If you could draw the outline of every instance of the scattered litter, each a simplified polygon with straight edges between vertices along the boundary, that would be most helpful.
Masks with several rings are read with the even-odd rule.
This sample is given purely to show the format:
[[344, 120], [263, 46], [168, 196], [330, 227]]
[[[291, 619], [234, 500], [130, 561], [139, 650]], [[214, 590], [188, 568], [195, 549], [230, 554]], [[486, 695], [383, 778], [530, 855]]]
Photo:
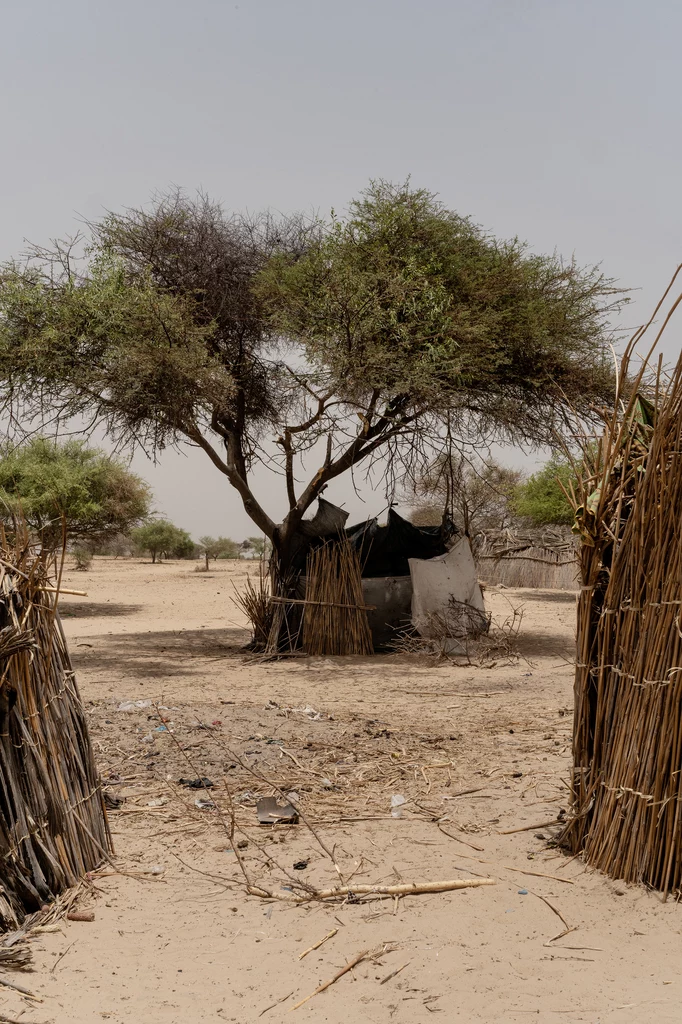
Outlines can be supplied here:
[[236, 843], [238, 849], [242, 850], [248, 848], [249, 845], [248, 840], [244, 839], [241, 840]]
[[147, 802], [147, 807], [160, 807], [164, 806], [169, 802], [168, 797], [163, 796], [158, 798], [153, 799]]
[[148, 744], [152, 744], [155, 740], [154, 736], [151, 732], [141, 738], [141, 742]]
[[306, 858], [295, 862], [293, 865], [293, 869], [298, 871], [305, 870], [308, 866], [310, 859]]
[[517, 891], [519, 895], [528, 895], [528, 890], [526, 889], [521, 889]]
[[335, 789], [333, 782], [327, 778], [322, 778], [321, 783], [322, 787], [326, 789]]
[[103, 792], [103, 796], [104, 804], [107, 809], [114, 810], [119, 808], [124, 802], [122, 798], [114, 794], [106, 788]]
[[294, 824], [298, 822], [298, 811], [291, 803], [283, 805], [279, 804], [276, 797], [262, 797], [257, 800], [256, 808], [258, 820], [261, 824], [273, 824], [282, 822]]
[[402, 818], [402, 806], [407, 803], [407, 799], [401, 794], [394, 794], [391, 798], [391, 814], [393, 818]]
[[243, 804], [253, 802], [255, 799], [255, 795], [252, 791], [248, 790], [242, 792], [238, 794], [234, 797], [235, 802]]
[[95, 919], [95, 915], [94, 911], [79, 911], [75, 910], [69, 912], [66, 916], [68, 921], [77, 922], [93, 922]]
[[200, 777], [202, 778], [190, 779], [181, 778], [178, 780], [178, 784], [188, 788], [197, 790], [214, 788], [214, 784], [208, 777]]
[[201, 810], [206, 810], [215, 808], [215, 803], [211, 800], [204, 798], [197, 798], [194, 803], [197, 808]]
[[165, 873], [165, 866], [160, 864], [156, 864], [148, 868], [146, 873], [155, 876], [159, 876]]
[[154, 731], [157, 733], [169, 732], [170, 731], [167, 725], [163, 724], [156, 727]]
[[300, 802], [300, 798], [299, 794], [295, 791], [291, 791], [287, 793], [287, 798], [292, 804], [296, 804]]
[[131, 712], [150, 707], [153, 701], [149, 700], [139, 700], [137, 701], [124, 701], [120, 703], [117, 709], [120, 712]]

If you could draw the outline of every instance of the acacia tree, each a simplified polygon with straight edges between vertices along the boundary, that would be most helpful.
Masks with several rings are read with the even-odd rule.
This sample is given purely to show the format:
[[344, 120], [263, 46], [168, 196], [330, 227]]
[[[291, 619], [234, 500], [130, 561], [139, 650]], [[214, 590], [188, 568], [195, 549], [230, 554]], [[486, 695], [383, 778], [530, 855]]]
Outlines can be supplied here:
[[221, 537], [216, 538], [209, 536], [204, 536], [199, 538], [198, 544], [204, 555], [206, 572], [209, 568], [209, 561], [212, 557], [215, 560], [220, 557], [229, 558], [239, 558], [239, 546], [236, 542], [229, 538]]
[[195, 545], [188, 533], [166, 520], [159, 519], [150, 521], [133, 531], [131, 537], [134, 545], [140, 553], [149, 552], [153, 563], [164, 554], [166, 558], [189, 558], [194, 552]]
[[[415, 460], [432, 461], [446, 429], [464, 445], [499, 438], [515, 442], [541, 443], [613, 397], [608, 318], [623, 299], [598, 270], [531, 253], [519, 241], [497, 241], [422, 190], [378, 182], [352, 203], [347, 218], [324, 223], [288, 218], [228, 216], [209, 199], [176, 193], [93, 224], [86, 266], [76, 264], [71, 247], [62, 245], [4, 269], [0, 290], [0, 377], [13, 410], [102, 421], [116, 441], [133, 443], [153, 452], [183, 441], [200, 448], [238, 492], [251, 519], [272, 542], [281, 568], [286, 568], [302, 517], [331, 480], [373, 461], [414, 470]], [[252, 492], [251, 473], [259, 460], [282, 471], [288, 512], [279, 524]]]
[[15, 445], [7, 442], [0, 447], [0, 519], [5, 520], [19, 514], [23, 515], [31, 528], [41, 535], [43, 544], [51, 548], [62, 541], [63, 522], [69, 539], [98, 544], [118, 534], [127, 532], [147, 518], [151, 510], [152, 496], [149, 486], [123, 463], [76, 438], [60, 442], [44, 437], [34, 437], [23, 444]]

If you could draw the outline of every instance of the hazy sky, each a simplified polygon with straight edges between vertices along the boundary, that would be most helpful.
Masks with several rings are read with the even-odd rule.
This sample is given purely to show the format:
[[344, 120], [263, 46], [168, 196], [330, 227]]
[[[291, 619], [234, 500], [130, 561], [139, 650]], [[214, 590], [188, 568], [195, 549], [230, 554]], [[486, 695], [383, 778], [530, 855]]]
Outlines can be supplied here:
[[[340, 209], [373, 177], [405, 179], [438, 192], [446, 203], [501, 236], [521, 235], [538, 251], [557, 250], [584, 263], [602, 262], [606, 272], [637, 291], [626, 322], [641, 323], [682, 256], [681, 6], [668, 0], [487, 0], [239, 0], [135, 0], [3, 0], [0, 45], [2, 157], [0, 164], [0, 260], [18, 253], [25, 239], [40, 241], [75, 230], [78, 216], [96, 217], [104, 209], [144, 203], [154, 190], [173, 184], [203, 188], [230, 208]], [[187, 457], [167, 453], [156, 468], [137, 456], [134, 465], [153, 483], [159, 508], [194, 533], [224, 533], [240, 538], [253, 530], [228, 485], [199, 452]], [[364, 511], [357, 499], [337, 488], [329, 496], [346, 498], [354, 516]], [[364, 514], [378, 512], [384, 493], [369, 497]], [[678, 354], [678, 328], [668, 337], [667, 353]]]

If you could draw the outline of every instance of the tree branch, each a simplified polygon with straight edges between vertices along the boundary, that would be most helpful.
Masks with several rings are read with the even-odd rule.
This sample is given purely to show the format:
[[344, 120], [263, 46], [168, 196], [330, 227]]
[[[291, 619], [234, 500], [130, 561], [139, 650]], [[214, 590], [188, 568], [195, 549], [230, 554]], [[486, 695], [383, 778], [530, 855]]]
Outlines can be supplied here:
[[224, 461], [211, 444], [201, 433], [195, 424], [185, 428], [186, 435], [196, 444], [204, 450], [214, 464], [227, 478], [240, 495], [245, 510], [250, 517], [268, 538], [272, 540], [276, 527], [274, 522], [263, 509], [254, 496], [249, 486], [245, 474], [241, 475], [237, 467], [240, 463], [245, 468], [243, 453], [239, 458], [240, 448], [238, 439], [232, 431], [226, 431], [225, 444], [227, 457]]

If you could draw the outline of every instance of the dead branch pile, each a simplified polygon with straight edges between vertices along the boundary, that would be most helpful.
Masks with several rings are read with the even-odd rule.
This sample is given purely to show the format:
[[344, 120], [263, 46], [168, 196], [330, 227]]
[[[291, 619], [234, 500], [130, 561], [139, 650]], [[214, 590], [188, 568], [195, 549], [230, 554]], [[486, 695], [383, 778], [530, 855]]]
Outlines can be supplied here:
[[310, 551], [307, 562], [307, 581], [303, 620], [303, 648], [309, 655], [371, 655], [373, 651], [372, 637], [362, 588], [361, 567], [357, 552], [346, 538], [339, 538]]
[[[668, 894], [682, 887], [682, 548], [682, 359], [665, 387], [659, 372], [651, 404], [633, 389], [620, 395], [619, 412], [607, 422], [591, 478], [585, 481], [577, 514], [582, 533], [574, 734], [573, 817], [563, 835], [574, 851], [583, 850], [586, 860], [617, 878], [644, 882]], [[629, 354], [625, 357], [621, 380], [626, 378]]]
[[54, 568], [47, 555], [33, 551], [21, 530], [11, 544], [4, 532], [0, 530], [0, 879], [0, 930], [13, 927], [100, 864], [112, 846], [91, 749], [85, 717], [56, 606], [56, 595], [48, 589]]

